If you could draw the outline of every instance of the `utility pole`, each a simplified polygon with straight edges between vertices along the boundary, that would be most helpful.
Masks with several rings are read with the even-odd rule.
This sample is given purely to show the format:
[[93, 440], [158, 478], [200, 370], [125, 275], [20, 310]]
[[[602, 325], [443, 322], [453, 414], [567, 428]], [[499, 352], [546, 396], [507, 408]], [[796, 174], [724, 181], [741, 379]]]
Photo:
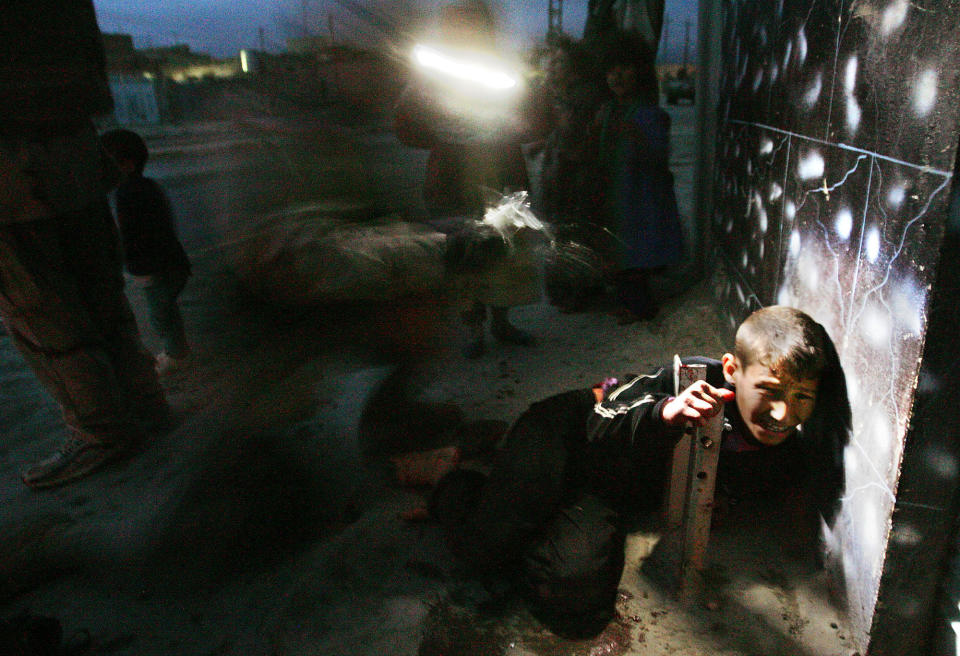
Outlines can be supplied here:
[[259, 51], [264, 52], [265, 50], [265, 30], [261, 25], [258, 29]]
[[689, 19], [685, 23], [685, 34], [682, 65], [682, 70], [686, 71], [688, 62], [688, 52], [690, 29], [691, 25]]
[[552, 38], [562, 34], [562, 22], [563, 0], [548, 0], [548, 18], [547, 39], [549, 42]]
[[[668, 16], [664, 17], [661, 41], [663, 55], [659, 58], [663, 62], [668, 61], [669, 45], [669, 28], [670, 20]], [[662, 51], [658, 46], [658, 52]]]

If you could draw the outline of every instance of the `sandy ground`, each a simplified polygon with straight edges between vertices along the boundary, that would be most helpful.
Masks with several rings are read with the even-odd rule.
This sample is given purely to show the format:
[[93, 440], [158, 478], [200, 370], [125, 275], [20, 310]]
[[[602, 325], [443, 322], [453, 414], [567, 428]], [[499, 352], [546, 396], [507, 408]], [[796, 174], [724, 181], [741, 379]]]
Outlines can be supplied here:
[[[0, 613], [6, 617], [23, 610], [60, 618], [67, 635], [88, 630], [96, 654], [459, 655], [635, 655], [851, 656], [843, 621], [828, 601], [826, 576], [790, 548], [790, 532], [769, 509], [740, 504], [713, 533], [705, 578], [709, 595], [681, 604], [640, 569], [659, 538], [655, 523], [631, 535], [616, 619], [597, 639], [570, 642], [548, 633], [511, 596], [489, 591], [463, 575], [445, 548], [435, 525], [403, 522], [398, 513], [419, 503], [424, 492], [397, 487], [384, 458], [392, 450], [445, 442], [445, 432], [456, 419], [512, 419], [532, 401], [612, 375], [646, 371], [678, 354], [722, 354], [725, 337], [706, 281], [667, 299], [656, 320], [624, 326], [600, 310], [565, 315], [544, 302], [520, 308], [514, 318], [538, 337], [536, 348], [495, 345], [478, 361], [462, 358], [457, 322], [442, 302], [421, 316], [408, 307], [345, 304], [309, 309], [281, 309], [245, 292], [237, 279], [230, 240], [198, 228], [186, 237], [196, 271], [182, 299], [188, 330], [196, 346], [192, 367], [163, 380], [179, 420], [177, 428], [153, 442], [133, 460], [64, 489], [35, 493], [20, 484], [18, 470], [51, 451], [64, 436], [56, 407], [36, 383], [5, 335], [0, 335], [3, 440], [0, 451]], [[367, 402], [399, 373], [416, 398], [378, 417], [404, 427], [404, 438], [392, 444], [370, 429]], [[395, 336], [411, 325], [433, 338], [414, 347]], [[677, 174], [683, 204], [689, 205], [690, 170]], [[142, 301], [132, 288], [131, 301], [142, 319]]]

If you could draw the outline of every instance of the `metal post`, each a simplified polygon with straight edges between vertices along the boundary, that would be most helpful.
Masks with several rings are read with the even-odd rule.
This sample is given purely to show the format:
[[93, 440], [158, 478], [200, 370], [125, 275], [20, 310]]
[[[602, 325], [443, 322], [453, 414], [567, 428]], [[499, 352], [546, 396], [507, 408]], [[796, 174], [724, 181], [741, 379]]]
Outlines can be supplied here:
[[[643, 565], [645, 572], [671, 589], [682, 598], [689, 599], [697, 595], [700, 585], [700, 574], [705, 565], [711, 520], [724, 414], [720, 412], [703, 427], [687, 429], [675, 448], [670, 481], [666, 499], [665, 529], [656, 549]], [[706, 377], [706, 365], [677, 365], [677, 392]]]

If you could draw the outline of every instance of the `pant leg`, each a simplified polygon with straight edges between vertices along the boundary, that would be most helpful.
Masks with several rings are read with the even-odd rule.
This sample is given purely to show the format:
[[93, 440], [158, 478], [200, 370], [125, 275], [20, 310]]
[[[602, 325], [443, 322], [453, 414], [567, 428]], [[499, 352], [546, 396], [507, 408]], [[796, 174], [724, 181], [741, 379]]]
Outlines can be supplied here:
[[634, 268], [619, 271], [616, 275], [616, 286], [618, 299], [620, 303], [638, 317], [646, 318], [656, 313], [657, 305], [649, 289], [649, 270], [645, 269]]
[[188, 275], [185, 271], [158, 275], [153, 281], [142, 288], [147, 305], [149, 321], [161, 340], [163, 350], [173, 358], [184, 358], [190, 351], [185, 332], [183, 320], [179, 307], [178, 298], [186, 283]]
[[116, 233], [105, 199], [80, 211], [46, 220], [0, 225], [0, 311], [15, 345], [62, 408], [67, 424], [88, 439], [117, 443], [139, 440], [142, 436], [129, 415], [130, 402], [165, 403], [150, 358], [141, 345], [135, 320], [124, 295]]
[[570, 443], [582, 431], [587, 413], [592, 405], [592, 392], [577, 391], [558, 395], [532, 406], [515, 422], [495, 458], [489, 477], [478, 480], [474, 477], [463, 484], [464, 473], [455, 474], [460, 480], [457, 486], [442, 480], [436, 489], [430, 505], [445, 528], [453, 551], [469, 565], [481, 571], [496, 571], [519, 562], [525, 550], [562, 507], [570, 491], [569, 469]]
[[524, 555], [520, 578], [523, 590], [534, 614], [557, 634], [572, 637], [582, 637], [596, 634], [603, 629], [614, 615], [617, 592], [624, 565], [625, 533], [621, 527], [617, 513], [595, 495], [584, 494], [558, 512], [545, 531]]

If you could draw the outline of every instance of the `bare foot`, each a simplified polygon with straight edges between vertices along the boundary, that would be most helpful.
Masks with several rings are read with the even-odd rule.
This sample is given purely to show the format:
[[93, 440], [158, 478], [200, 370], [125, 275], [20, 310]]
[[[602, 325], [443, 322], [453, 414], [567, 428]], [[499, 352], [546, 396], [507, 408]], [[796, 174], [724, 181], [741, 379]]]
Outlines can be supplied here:
[[460, 449], [454, 445], [428, 451], [410, 453], [397, 456], [391, 459], [396, 469], [397, 480], [401, 485], [414, 486], [433, 486], [445, 475], [456, 468], [460, 461]]

